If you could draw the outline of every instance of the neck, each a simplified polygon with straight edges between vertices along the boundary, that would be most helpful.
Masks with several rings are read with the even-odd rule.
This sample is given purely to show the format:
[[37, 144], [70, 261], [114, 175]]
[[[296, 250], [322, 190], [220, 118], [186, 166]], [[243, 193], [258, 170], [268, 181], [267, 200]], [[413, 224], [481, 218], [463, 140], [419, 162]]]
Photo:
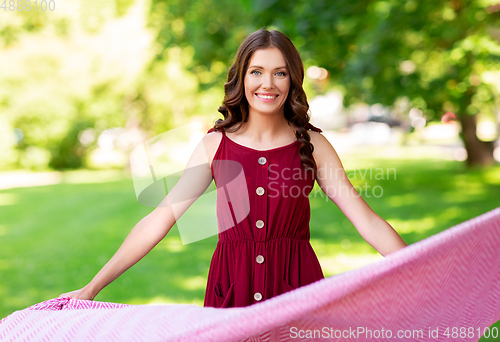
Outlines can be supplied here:
[[256, 111], [250, 111], [247, 122], [243, 123], [239, 131], [239, 134], [251, 137], [257, 143], [261, 143], [270, 142], [281, 139], [285, 140], [294, 138], [294, 129], [293, 125], [288, 123], [283, 111], [273, 114], [263, 114]]

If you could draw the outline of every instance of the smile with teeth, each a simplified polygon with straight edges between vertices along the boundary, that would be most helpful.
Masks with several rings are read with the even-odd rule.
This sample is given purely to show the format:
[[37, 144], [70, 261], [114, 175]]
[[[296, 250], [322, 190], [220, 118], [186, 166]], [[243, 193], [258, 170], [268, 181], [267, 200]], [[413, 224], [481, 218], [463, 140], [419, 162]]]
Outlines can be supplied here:
[[268, 95], [256, 94], [258, 97], [263, 99], [270, 100], [275, 98], [279, 95], [274, 95], [270, 96]]

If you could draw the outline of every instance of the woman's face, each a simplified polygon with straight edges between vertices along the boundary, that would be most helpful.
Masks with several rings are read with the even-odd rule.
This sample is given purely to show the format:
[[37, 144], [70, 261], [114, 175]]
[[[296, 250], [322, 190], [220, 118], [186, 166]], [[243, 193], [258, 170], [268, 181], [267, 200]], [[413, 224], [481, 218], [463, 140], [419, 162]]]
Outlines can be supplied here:
[[250, 60], [249, 65], [244, 78], [245, 93], [249, 106], [249, 113], [258, 112], [262, 114], [268, 114], [283, 113], [284, 104], [287, 98], [291, 82], [282, 51], [275, 47], [255, 51]]

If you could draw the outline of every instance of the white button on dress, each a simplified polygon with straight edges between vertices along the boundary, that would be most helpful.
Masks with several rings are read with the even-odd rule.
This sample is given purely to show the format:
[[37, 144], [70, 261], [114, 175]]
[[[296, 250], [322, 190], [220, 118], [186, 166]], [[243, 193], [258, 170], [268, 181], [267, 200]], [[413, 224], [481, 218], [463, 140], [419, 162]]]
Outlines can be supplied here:
[[262, 294], [260, 292], [256, 292], [254, 295], [254, 299], [257, 301], [263, 300], [262, 299]]
[[260, 165], [264, 165], [267, 161], [268, 160], [264, 157], [260, 157], [258, 160], [258, 162]]
[[256, 190], [257, 195], [262, 196], [265, 192], [264, 188], [262, 187], [258, 187]]
[[264, 221], [262, 220], [257, 220], [256, 222], [256, 226], [259, 230], [260, 229], [264, 227]]
[[256, 262], [260, 264], [262, 264], [264, 261], [264, 257], [262, 255], [258, 255], [256, 258]]

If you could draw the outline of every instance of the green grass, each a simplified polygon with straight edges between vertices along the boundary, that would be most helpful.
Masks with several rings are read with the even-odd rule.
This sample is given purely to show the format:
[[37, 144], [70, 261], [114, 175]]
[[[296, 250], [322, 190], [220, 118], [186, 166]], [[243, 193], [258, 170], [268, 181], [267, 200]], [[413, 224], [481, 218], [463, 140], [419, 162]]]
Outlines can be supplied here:
[[[56, 185], [0, 190], [0, 317], [4, 317], [17, 310], [80, 288], [87, 284], [113, 255], [136, 223], [153, 210], [137, 203], [132, 181], [115, 173], [81, 171], [64, 174], [64, 182]], [[397, 230], [409, 245], [450, 227], [500, 206], [500, 165], [484, 170], [466, 171], [461, 163], [430, 158], [386, 158], [366, 152], [361, 155], [343, 156], [344, 167], [357, 173], [357, 179], [351, 179], [354, 185], [383, 188], [382, 196], [365, 198], [370, 206]], [[99, 293], [95, 300], [134, 304], [157, 303], [184, 303], [203, 304], [208, 269], [217, 238], [215, 237], [183, 246], [175, 225], [166, 238], [145, 257]], [[311, 197], [311, 241], [327, 276], [361, 266], [380, 258], [375, 250], [362, 239], [352, 225], [332, 202], [313, 190]], [[370, 167], [375, 174], [375, 168], [396, 168], [396, 174], [382, 179], [368, 179]], [[365, 180], [359, 176], [368, 168]]]

